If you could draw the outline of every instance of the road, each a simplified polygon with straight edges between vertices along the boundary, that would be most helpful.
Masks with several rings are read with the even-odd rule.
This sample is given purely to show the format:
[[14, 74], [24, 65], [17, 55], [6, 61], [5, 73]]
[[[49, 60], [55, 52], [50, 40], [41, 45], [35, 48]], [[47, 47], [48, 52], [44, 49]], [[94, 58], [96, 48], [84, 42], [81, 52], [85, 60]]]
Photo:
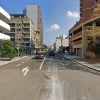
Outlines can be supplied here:
[[33, 58], [29, 56], [24, 58], [8, 64], [0, 67], [0, 100], [100, 100], [100, 88], [99, 90], [100, 82], [100, 75], [96, 74], [92, 71], [87, 69], [83, 66], [76, 63], [67, 59], [65, 60], [62, 55], [57, 55], [54, 57], [47, 57], [43, 59], [33, 59]]

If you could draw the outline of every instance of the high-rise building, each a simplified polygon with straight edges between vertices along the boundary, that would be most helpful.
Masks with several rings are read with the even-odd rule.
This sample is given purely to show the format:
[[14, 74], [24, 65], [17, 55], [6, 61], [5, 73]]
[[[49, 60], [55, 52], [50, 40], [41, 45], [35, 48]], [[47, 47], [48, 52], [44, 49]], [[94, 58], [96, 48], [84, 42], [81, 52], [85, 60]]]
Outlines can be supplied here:
[[10, 30], [10, 25], [8, 24], [10, 20], [10, 16], [1, 6], [0, 9], [0, 34], [1, 34], [3, 35], [0, 35], [0, 39], [10, 39], [10, 37], [6, 35], [4, 35], [3, 33], [11, 31]]
[[[80, 0], [80, 17], [92, 16], [91, 15], [92, 11], [93, 3], [94, 0], [88, 0], [88, 3], [87, 0]], [[92, 1], [92, 2], [91, 3], [91, 1]]]
[[93, 13], [93, 8], [95, 8], [97, 3], [99, 3], [100, 1], [100, 0], [88, 0], [88, 3], [87, 0], [80, 0], [80, 17], [82, 18], [86, 17], [84, 18], [88, 18], [92, 17]]
[[11, 38], [11, 40], [15, 45], [16, 48], [23, 48], [25, 53], [27, 54], [31, 54], [33, 50], [32, 50], [34, 46], [34, 37], [35, 31], [33, 23], [28, 17], [22, 14], [11, 14], [11, 16], [10, 23], [9, 23], [11, 28], [9, 34]]
[[35, 27], [35, 30], [39, 32], [39, 39], [41, 46], [43, 43], [43, 26], [41, 12], [40, 7], [37, 5], [27, 5], [25, 9], [23, 11], [24, 15], [25, 15], [30, 19], [32, 20]]
[[[8, 24], [10, 19], [10, 15], [1, 7], [0, 8], [0, 47], [2, 45], [2, 41], [5, 40], [10, 40], [10, 36], [9, 36], [3, 33], [7, 32], [6, 33], [10, 31], [10, 27], [9, 24]], [[1, 49], [0, 52], [0, 57], [2, 54], [1, 53]]]

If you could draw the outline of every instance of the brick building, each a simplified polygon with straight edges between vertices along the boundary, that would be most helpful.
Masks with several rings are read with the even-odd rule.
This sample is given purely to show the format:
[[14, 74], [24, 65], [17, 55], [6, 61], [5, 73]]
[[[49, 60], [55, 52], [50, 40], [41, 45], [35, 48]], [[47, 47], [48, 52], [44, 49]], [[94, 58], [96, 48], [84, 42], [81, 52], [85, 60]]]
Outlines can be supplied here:
[[84, 57], [85, 55], [86, 57], [87, 49], [87, 48], [90, 42], [93, 41], [96, 43], [96, 42], [100, 43], [100, 0], [88, 0], [88, 3], [87, 0], [80, 0], [80, 19], [69, 31], [69, 38], [70, 36], [69, 43], [71, 52], [73, 52], [73, 54]]

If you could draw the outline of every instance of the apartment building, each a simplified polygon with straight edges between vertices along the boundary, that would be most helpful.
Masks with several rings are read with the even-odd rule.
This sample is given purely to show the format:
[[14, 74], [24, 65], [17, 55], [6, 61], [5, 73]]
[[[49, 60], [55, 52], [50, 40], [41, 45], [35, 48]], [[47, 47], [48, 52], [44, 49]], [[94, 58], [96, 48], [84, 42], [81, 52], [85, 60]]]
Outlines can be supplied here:
[[88, 3], [87, 0], [80, 0], [80, 19], [69, 31], [69, 42], [71, 53], [72, 51], [74, 55], [78, 55], [79, 56], [84, 57], [86, 56], [87, 48], [90, 42], [93, 41], [95, 44], [96, 42], [100, 43], [100, 0], [88, 0]]
[[[10, 31], [10, 27], [8, 23], [9, 23], [10, 17], [10, 16], [1, 6], [0, 9], [0, 47], [2, 45], [2, 41], [5, 40], [10, 40], [10, 36], [9, 36], [3, 33], [7, 32], [6, 33]], [[1, 53], [1, 49], [0, 52], [0, 58], [2, 54]]]
[[[42, 22], [41, 10], [40, 10], [40, 6], [37, 5], [27, 5], [26, 8], [23, 10], [24, 15], [26, 15], [29, 19], [31, 19], [33, 22], [35, 27], [35, 29], [37, 34], [40, 34], [38, 35], [39, 37], [38, 38], [40, 42], [39, 43], [41, 47], [41, 45], [43, 44], [43, 23]], [[39, 31], [37, 32], [37, 31]], [[41, 48], [39, 47], [39, 48]], [[39, 32], [39, 33], [38, 33]]]
[[11, 14], [10, 17], [11, 15], [10, 24], [11, 29], [9, 33], [9, 34], [11, 38], [11, 40], [15, 45], [16, 48], [19, 49], [23, 48], [24, 49], [24, 53], [27, 54], [32, 54], [34, 47], [34, 35], [35, 31], [33, 23], [28, 17], [22, 14]]

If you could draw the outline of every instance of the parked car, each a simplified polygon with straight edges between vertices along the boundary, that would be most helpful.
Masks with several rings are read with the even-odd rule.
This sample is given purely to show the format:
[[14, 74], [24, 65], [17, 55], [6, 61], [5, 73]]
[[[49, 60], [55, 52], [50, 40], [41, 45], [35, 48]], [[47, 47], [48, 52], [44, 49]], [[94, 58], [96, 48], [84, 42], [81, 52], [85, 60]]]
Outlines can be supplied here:
[[44, 57], [45, 56], [41, 53], [37, 53], [35, 56], [36, 59], [43, 59]]

